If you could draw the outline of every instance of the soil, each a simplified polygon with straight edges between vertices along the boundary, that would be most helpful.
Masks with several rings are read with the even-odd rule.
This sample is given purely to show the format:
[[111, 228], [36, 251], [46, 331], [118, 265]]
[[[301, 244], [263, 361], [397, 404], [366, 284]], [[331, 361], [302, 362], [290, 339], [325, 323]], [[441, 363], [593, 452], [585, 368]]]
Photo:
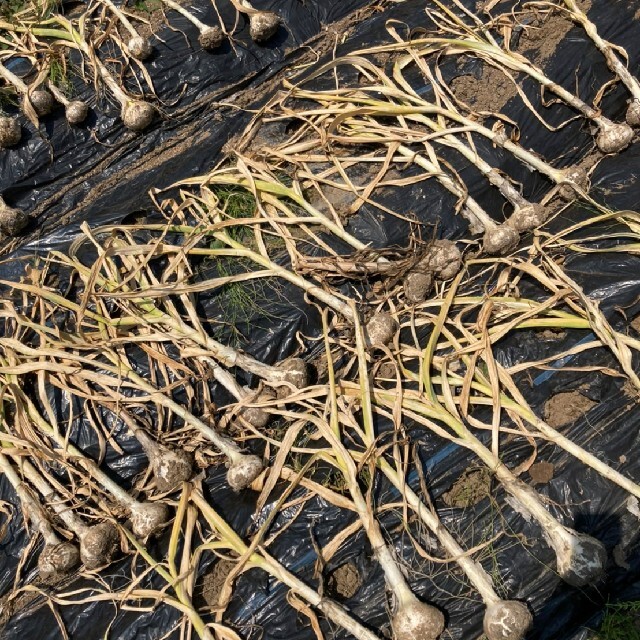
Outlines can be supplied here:
[[497, 69], [485, 64], [480, 80], [471, 75], [458, 76], [451, 83], [451, 87], [457, 98], [468, 104], [474, 111], [499, 112], [510, 99], [517, 95], [516, 87], [507, 76]]
[[555, 428], [562, 427], [572, 423], [582, 417], [598, 403], [591, 400], [578, 391], [572, 391], [570, 392], [564, 392], [554, 395], [545, 403], [544, 412], [546, 422], [551, 426]]
[[562, 330], [552, 329], [543, 329], [545, 330], [538, 331], [536, 335], [542, 340], [547, 341], [562, 340], [566, 335], [566, 331]]
[[475, 468], [465, 470], [462, 475], [442, 497], [446, 505], [451, 507], [464, 508], [474, 506], [490, 495], [491, 487], [491, 472], [487, 469], [479, 469]]
[[[158, 31], [166, 23], [164, 9], [161, 0], [143, 0], [136, 6], [128, 6], [127, 13], [140, 19], [140, 21], [133, 20], [136, 29], [141, 36], [147, 38]], [[176, 0], [180, 5], [189, 4], [184, 0]]]
[[[533, 12], [525, 12], [519, 16], [523, 29], [515, 49], [524, 54], [539, 66], [543, 66], [548, 59], [555, 53], [559, 44], [575, 24], [558, 13], [546, 16]], [[503, 72], [485, 63], [482, 75], [479, 79], [471, 75], [458, 76], [451, 83], [451, 87], [457, 97], [466, 103], [476, 111], [500, 112], [506, 103], [517, 94], [515, 86]], [[590, 0], [583, 0], [577, 3], [585, 12], [591, 5]]]
[[362, 581], [356, 566], [350, 562], [340, 566], [331, 573], [328, 578], [327, 585], [329, 590], [333, 596], [339, 599], [349, 599], [355, 595], [362, 585]]
[[533, 485], [540, 484], [548, 484], [553, 479], [555, 468], [553, 464], [548, 462], [543, 461], [532, 465], [529, 470], [529, 475]]
[[77, 574], [73, 573], [65, 576], [52, 576], [46, 580], [38, 576], [31, 591], [23, 591], [17, 594], [12, 590], [0, 597], [0, 638], [4, 637], [3, 631], [5, 627], [17, 612], [23, 613], [30, 609], [34, 612], [40, 609], [43, 605], [42, 593], [49, 591], [54, 592], [60, 592], [71, 585], [77, 578]]
[[[517, 49], [541, 66], [555, 53], [559, 45], [570, 29], [574, 28], [574, 23], [560, 14], [552, 14], [545, 17], [533, 12], [522, 14], [520, 18], [522, 24], [526, 25], [519, 40]], [[588, 11], [591, 5], [591, 0], [579, 0], [577, 4], [584, 11]]]
[[225, 582], [229, 574], [235, 565], [234, 561], [221, 559], [216, 562], [211, 570], [203, 576], [202, 596], [206, 603], [211, 607], [218, 607], [220, 595]]
[[[353, 215], [358, 207], [354, 204], [360, 200], [352, 189], [346, 185], [342, 177], [335, 175], [330, 178], [337, 184], [345, 184], [344, 189], [320, 183], [324, 199], [315, 188], [309, 189], [306, 195], [311, 205], [323, 213], [330, 214], [329, 208], [324, 198], [328, 201], [342, 219]], [[344, 171], [355, 188], [364, 188], [372, 182], [380, 170], [380, 165], [376, 163], [360, 163], [348, 168]], [[389, 171], [383, 178], [383, 180], [388, 178]]]

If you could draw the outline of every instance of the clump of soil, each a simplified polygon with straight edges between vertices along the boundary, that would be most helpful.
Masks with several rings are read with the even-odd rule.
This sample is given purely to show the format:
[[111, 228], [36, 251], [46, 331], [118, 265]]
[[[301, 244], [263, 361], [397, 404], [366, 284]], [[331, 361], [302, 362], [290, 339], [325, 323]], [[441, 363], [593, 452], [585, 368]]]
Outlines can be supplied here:
[[532, 465], [529, 470], [529, 474], [533, 485], [542, 484], [548, 484], [553, 479], [555, 468], [553, 464], [548, 462], [543, 461]]
[[491, 485], [491, 472], [487, 469], [475, 469], [471, 470], [467, 469], [462, 475], [442, 497], [446, 505], [451, 507], [464, 508], [474, 506], [490, 495]]
[[545, 341], [562, 340], [566, 335], [566, 331], [557, 329], [545, 329], [537, 332], [536, 334], [540, 339]]
[[[546, 17], [540, 17], [534, 12], [521, 16], [521, 22], [526, 25], [518, 44], [518, 49], [525, 53], [534, 54], [526, 56], [534, 60], [538, 66], [542, 66], [556, 51], [559, 45], [571, 28], [575, 26], [573, 22], [561, 14], [553, 14]], [[579, 0], [577, 4], [585, 13], [591, 7], [591, 0]]]
[[344, 170], [353, 187], [349, 185], [341, 178], [333, 176], [334, 183], [344, 185], [344, 188], [322, 183], [320, 186], [322, 195], [315, 189], [309, 189], [305, 195], [312, 206], [328, 216], [330, 211], [327, 200], [341, 219], [345, 219], [357, 212], [362, 202], [352, 187], [364, 189], [375, 179], [381, 168], [375, 163], [359, 163]]
[[500, 112], [506, 103], [517, 94], [514, 84], [508, 79], [506, 75], [497, 69], [485, 64], [482, 76], [478, 79], [471, 75], [464, 75], [456, 77], [451, 83], [451, 88], [458, 99], [462, 100], [476, 111]]
[[221, 559], [215, 563], [211, 571], [205, 574], [203, 579], [202, 596], [206, 603], [211, 607], [215, 607], [219, 606], [219, 598], [224, 584], [229, 574], [235, 566], [234, 561]]
[[336, 597], [342, 599], [349, 599], [355, 595], [362, 585], [362, 581], [356, 567], [353, 563], [349, 562], [342, 565], [336, 569], [329, 575], [327, 585], [331, 593]]
[[551, 397], [545, 404], [544, 411], [545, 421], [554, 428], [563, 427], [576, 421], [598, 404], [577, 391], [559, 393]]

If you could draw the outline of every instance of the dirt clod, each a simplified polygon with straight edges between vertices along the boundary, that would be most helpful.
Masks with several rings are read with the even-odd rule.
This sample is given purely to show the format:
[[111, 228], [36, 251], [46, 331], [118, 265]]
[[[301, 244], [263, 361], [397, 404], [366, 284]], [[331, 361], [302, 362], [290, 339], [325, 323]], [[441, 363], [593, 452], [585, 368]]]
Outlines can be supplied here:
[[555, 428], [562, 427], [576, 421], [594, 407], [597, 403], [591, 400], [578, 391], [573, 391], [569, 392], [562, 392], [551, 397], [546, 403], [544, 409], [545, 420], [551, 426]]
[[211, 570], [205, 574], [203, 579], [202, 596], [207, 604], [211, 607], [215, 607], [219, 605], [219, 600], [225, 581], [235, 565], [234, 561], [222, 559], [216, 562]]
[[348, 599], [354, 596], [362, 585], [362, 581], [356, 567], [353, 563], [349, 562], [335, 569], [330, 575], [328, 579], [328, 587], [332, 594], [341, 599]]
[[468, 469], [462, 475], [442, 497], [446, 505], [451, 507], [464, 508], [470, 507], [477, 504], [490, 494], [491, 484], [491, 475], [488, 469]]
[[[552, 14], [542, 18], [536, 13], [532, 13], [521, 15], [521, 22], [527, 25], [519, 40], [517, 49], [523, 52], [539, 66], [543, 65], [551, 56], [555, 54], [560, 44], [567, 34], [574, 26], [573, 22], [561, 14]], [[577, 3], [582, 10], [586, 12], [591, 5], [591, 0], [582, 0]]]
[[514, 84], [508, 79], [504, 73], [486, 64], [479, 80], [471, 75], [462, 75], [451, 81], [451, 88], [457, 97], [478, 112], [500, 112], [507, 102], [517, 94]]
[[554, 476], [555, 466], [551, 463], [545, 461], [533, 464], [529, 470], [529, 474], [533, 485], [540, 484], [546, 484], [552, 480]]
[[417, 304], [424, 301], [431, 290], [433, 285], [433, 277], [431, 273], [412, 272], [407, 274], [403, 283], [403, 288], [406, 299], [411, 303]]
[[566, 331], [562, 330], [554, 329], [544, 329], [536, 332], [536, 336], [545, 341], [550, 341], [561, 340], [566, 337]]

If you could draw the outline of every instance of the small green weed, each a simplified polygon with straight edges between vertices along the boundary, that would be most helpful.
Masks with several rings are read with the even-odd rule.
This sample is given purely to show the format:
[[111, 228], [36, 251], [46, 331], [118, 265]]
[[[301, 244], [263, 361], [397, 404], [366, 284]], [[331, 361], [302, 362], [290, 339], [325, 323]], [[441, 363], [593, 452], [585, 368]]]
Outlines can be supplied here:
[[25, 8], [26, 4], [25, 0], [3, 0], [0, 4], [0, 16], [7, 20], [12, 20], [15, 15], [20, 12]]
[[12, 21], [18, 14], [27, 13], [39, 19], [43, 19], [49, 17], [54, 9], [58, 6], [60, 0], [40, 0], [36, 2], [25, 0], [0, 0], [0, 17], [8, 21]]
[[66, 65], [61, 60], [54, 58], [50, 60], [49, 71], [49, 78], [53, 84], [59, 88], [64, 93], [68, 96], [72, 93], [73, 85], [68, 76]]
[[2, 113], [4, 107], [11, 106], [18, 106], [19, 102], [15, 93], [10, 90], [6, 89], [0, 89], [0, 113]]
[[628, 601], [630, 602], [610, 603], [606, 606], [605, 618], [602, 623], [601, 627], [596, 636], [597, 640], [640, 640], [640, 601]]
[[162, 4], [161, 0], [135, 0], [132, 7], [141, 12], [150, 13], [161, 8]]
[[[224, 216], [228, 219], [237, 219], [253, 217], [256, 207], [256, 202], [254, 197], [251, 193], [244, 189], [232, 186], [230, 187], [222, 187], [215, 189], [215, 194], [219, 200], [219, 208], [224, 212]], [[241, 242], [247, 237], [248, 229], [241, 225], [227, 227], [227, 232], [232, 239], [236, 241]], [[215, 241], [211, 244], [211, 248], [219, 248], [223, 246], [222, 241]]]

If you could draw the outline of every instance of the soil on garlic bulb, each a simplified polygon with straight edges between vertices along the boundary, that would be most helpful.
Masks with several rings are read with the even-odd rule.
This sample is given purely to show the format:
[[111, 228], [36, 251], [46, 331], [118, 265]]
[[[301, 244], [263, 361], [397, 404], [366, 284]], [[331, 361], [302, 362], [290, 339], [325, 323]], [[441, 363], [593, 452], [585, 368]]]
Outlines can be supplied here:
[[118, 550], [119, 535], [115, 527], [109, 523], [105, 522], [89, 527], [81, 539], [80, 550], [80, 558], [87, 569], [92, 570], [109, 564], [116, 554]]
[[625, 123], [609, 125], [605, 128], [600, 130], [596, 137], [596, 144], [599, 150], [606, 154], [617, 153], [625, 149], [631, 142], [634, 136], [634, 132], [630, 125]]
[[513, 251], [518, 245], [520, 237], [518, 231], [506, 224], [502, 224], [487, 230], [484, 235], [483, 240], [483, 250], [490, 255], [496, 255], [500, 256], [505, 255]]
[[[262, 428], [267, 425], [271, 418], [270, 414], [262, 409], [257, 407], [246, 407], [241, 410], [240, 414], [242, 418], [256, 428]], [[274, 400], [276, 396], [271, 390], [265, 389], [260, 392], [251, 396], [248, 400], [248, 402], [268, 402]]]
[[428, 604], [417, 601], [417, 602], [401, 607], [392, 620], [392, 626], [395, 640], [435, 640], [441, 635], [444, 630], [445, 622], [444, 615], [436, 608]]
[[74, 544], [67, 542], [63, 542], [59, 544], [46, 544], [39, 556], [38, 561], [38, 568], [41, 577], [45, 579], [55, 578], [67, 574], [75, 569], [79, 565], [80, 559], [79, 549]]
[[[305, 388], [309, 383], [309, 372], [305, 361], [299, 358], [288, 358], [277, 365], [277, 369], [284, 373], [283, 380], [298, 389]], [[290, 388], [283, 386], [278, 386], [276, 392], [278, 399], [286, 398], [291, 392]]]
[[486, 610], [484, 617], [483, 626], [484, 632], [489, 640], [523, 640], [532, 624], [533, 618], [526, 604], [516, 601], [499, 601], [489, 605]]
[[244, 455], [241, 460], [231, 464], [227, 473], [227, 482], [234, 492], [238, 492], [249, 487], [256, 478], [261, 474], [264, 469], [262, 461], [258, 456], [252, 455]]
[[66, 106], [65, 115], [68, 122], [72, 125], [78, 125], [85, 121], [88, 114], [88, 107], [83, 101], [72, 101]]
[[225, 39], [224, 34], [220, 28], [216, 26], [217, 27], [211, 27], [201, 32], [198, 40], [201, 47], [208, 51], [212, 51], [221, 47]]
[[190, 479], [193, 474], [193, 463], [191, 455], [185, 451], [166, 448], [162, 447], [156, 455], [153, 455], [151, 461], [157, 489], [162, 493], [174, 490]]
[[512, 214], [506, 223], [520, 233], [528, 232], [539, 227], [545, 223], [550, 212], [543, 205], [537, 204], [531, 204], [516, 209]]
[[143, 37], [137, 36], [130, 39], [127, 45], [127, 48], [130, 54], [135, 58], [142, 61], [147, 59], [153, 54], [153, 48], [149, 40]]
[[455, 242], [444, 239], [440, 239], [433, 242], [420, 262], [418, 268], [431, 272], [437, 277], [442, 280], [448, 280], [456, 276], [462, 267], [462, 255]]
[[168, 506], [160, 502], [146, 502], [137, 504], [132, 510], [131, 519], [133, 533], [138, 537], [144, 539], [156, 532], [169, 520], [169, 511]]
[[636, 100], [632, 100], [628, 107], [626, 114], [626, 120], [629, 125], [633, 127], [640, 127], [640, 101]]
[[277, 31], [281, 23], [281, 19], [276, 13], [269, 11], [262, 11], [252, 15], [250, 19], [250, 37], [257, 43], [263, 43], [269, 40]]
[[381, 312], [376, 314], [366, 323], [365, 332], [366, 339], [370, 347], [381, 347], [386, 346], [392, 342], [394, 336], [398, 329], [398, 325], [395, 319], [389, 313]]
[[149, 103], [142, 101], [131, 101], [123, 108], [121, 116], [124, 123], [127, 128], [133, 131], [138, 132], [142, 131], [152, 124], [156, 114], [156, 110], [154, 106]]
[[404, 294], [408, 302], [415, 304], [425, 301], [433, 286], [433, 275], [429, 272], [412, 271], [406, 275], [403, 282], [403, 288]]
[[29, 216], [20, 209], [8, 206], [0, 199], [0, 230], [8, 236], [15, 236], [25, 229], [29, 221]]
[[13, 147], [19, 143], [21, 139], [21, 127], [19, 121], [15, 118], [4, 116], [0, 117], [0, 149], [3, 148]]
[[29, 95], [29, 99], [37, 115], [41, 117], [48, 115], [53, 110], [55, 103], [53, 96], [47, 90], [36, 90]]

